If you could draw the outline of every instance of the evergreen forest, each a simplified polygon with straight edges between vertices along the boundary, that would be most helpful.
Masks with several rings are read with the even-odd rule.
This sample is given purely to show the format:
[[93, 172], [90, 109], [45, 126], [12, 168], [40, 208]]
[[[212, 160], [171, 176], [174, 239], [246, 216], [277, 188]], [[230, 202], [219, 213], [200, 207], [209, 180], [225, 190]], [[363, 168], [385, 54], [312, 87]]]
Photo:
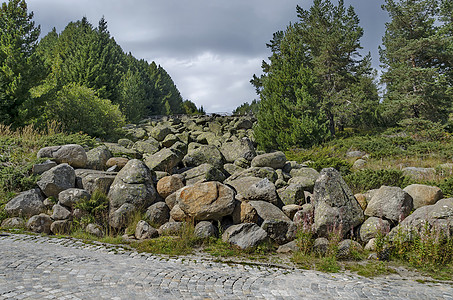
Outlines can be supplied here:
[[55, 28], [40, 39], [40, 26], [35, 25], [32, 12], [28, 12], [26, 0], [10, 0], [0, 6], [0, 123], [16, 128], [32, 124], [40, 129], [50, 122], [56, 121], [68, 132], [83, 132], [96, 137], [107, 138], [115, 135], [115, 131], [127, 123], [135, 123], [151, 115], [192, 114], [201, 112], [191, 100], [183, 100], [174, 82], [165, 69], [155, 63], [137, 59], [130, 53], [125, 53], [108, 31], [107, 22], [103, 17], [95, 27], [84, 17], [80, 20], [69, 23], [63, 31], [58, 33]]

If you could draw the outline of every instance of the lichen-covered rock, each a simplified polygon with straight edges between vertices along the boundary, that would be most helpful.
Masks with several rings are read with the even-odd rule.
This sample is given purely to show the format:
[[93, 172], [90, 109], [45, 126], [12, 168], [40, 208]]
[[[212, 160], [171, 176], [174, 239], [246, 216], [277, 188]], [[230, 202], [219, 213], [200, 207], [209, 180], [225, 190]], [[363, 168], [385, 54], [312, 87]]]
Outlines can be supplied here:
[[229, 215], [233, 212], [235, 204], [234, 193], [231, 188], [218, 182], [206, 182], [204, 183], [197, 183], [191, 186], [187, 186], [181, 189], [177, 193], [177, 202], [180, 207], [188, 216], [192, 217], [196, 220], [219, 220], [224, 216]]
[[90, 150], [85, 154], [87, 155], [87, 159], [86, 168], [91, 169], [97, 170], [101, 170], [102, 171], [106, 169], [106, 164], [108, 160], [112, 157], [112, 155], [109, 149], [104, 145], [103, 145]]
[[282, 207], [282, 210], [285, 215], [292, 220], [293, 220], [294, 216], [298, 211], [302, 209], [302, 206], [301, 206], [294, 204], [289, 204], [291, 205], [286, 205]]
[[158, 231], [159, 235], [179, 235], [184, 225], [182, 222], [168, 222], [159, 227]]
[[349, 188], [346, 184], [338, 171], [332, 168], [322, 169], [319, 177], [316, 181], [314, 189], [313, 202], [315, 211], [314, 216], [314, 228], [319, 237], [323, 237], [327, 236], [331, 230], [338, 230], [342, 236], [350, 233], [352, 229], [363, 223], [364, 217], [363, 211]]
[[453, 198], [449, 198], [440, 200], [432, 205], [423, 206], [419, 208], [406, 218], [397, 226], [392, 229], [390, 236], [395, 236], [399, 231], [408, 233], [416, 231], [421, 232], [426, 229], [432, 232], [436, 231], [442, 233], [447, 236], [453, 236]]
[[157, 202], [149, 207], [146, 212], [145, 214], [145, 218], [152, 224], [158, 226], [160, 226], [164, 224], [169, 221], [170, 215], [170, 210], [168, 206], [167, 206], [165, 202]]
[[370, 240], [376, 237], [380, 234], [385, 235], [389, 233], [390, 231], [390, 224], [388, 221], [375, 217], [370, 217], [361, 225], [360, 230], [360, 237], [363, 242], [366, 243]]
[[320, 173], [314, 169], [306, 167], [302, 168], [292, 169], [290, 172], [290, 176], [292, 177], [288, 182], [288, 184], [298, 184], [303, 186], [305, 191], [309, 191], [309, 192], [313, 193], [314, 185], [316, 181], [319, 177]]
[[338, 247], [337, 258], [342, 259], [350, 258], [352, 254], [351, 252], [354, 251], [358, 252], [362, 252], [363, 250], [362, 246], [357, 242], [349, 239], [348, 239], [341, 241], [338, 245]]
[[279, 244], [283, 244], [292, 240], [295, 238], [295, 226], [293, 222], [276, 206], [268, 202], [262, 201], [249, 201], [249, 203], [256, 211], [259, 217], [259, 223], [263, 229], [267, 232], [268, 236]]
[[32, 173], [35, 175], [40, 175], [46, 171], [47, 171], [56, 166], [57, 166], [57, 163], [53, 161], [49, 160], [46, 161], [42, 163], [33, 165], [32, 169]]
[[410, 167], [409, 167], [406, 167], [402, 169], [403, 174], [414, 179], [418, 181], [425, 181], [432, 180], [436, 173], [435, 169], [433, 168]]
[[86, 226], [85, 231], [86, 232], [100, 238], [104, 236], [105, 235], [102, 229], [98, 224], [91, 223]]
[[198, 182], [213, 181], [223, 182], [225, 180], [225, 176], [220, 170], [209, 164], [203, 164], [199, 166], [185, 171], [182, 175], [184, 176], [187, 185], [192, 185]]
[[413, 208], [413, 201], [411, 196], [405, 191], [398, 187], [393, 187], [383, 186], [376, 191], [366, 207], [365, 214], [368, 216], [372, 216], [381, 218], [389, 220], [395, 223], [400, 221], [407, 217]]
[[12, 217], [14, 218], [9, 218], [2, 221], [1, 226], [3, 228], [21, 228], [25, 227], [25, 222], [22, 218], [16, 217]]
[[195, 227], [194, 231], [194, 235], [198, 237], [203, 239], [212, 237], [214, 238], [218, 236], [218, 230], [211, 222], [207, 221], [200, 221]]
[[86, 190], [82, 189], [72, 188], [63, 191], [58, 194], [58, 203], [69, 208], [73, 208], [75, 204], [80, 202], [82, 201], [89, 200], [91, 197], [90, 193]]
[[162, 142], [168, 134], [174, 133], [171, 127], [164, 125], [158, 125], [151, 129], [150, 135], [155, 139], [160, 142]]
[[158, 231], [145, 221], [143, 220], [142, 220], [137, 223], [135, 231], [135, 236], [136, 238], [141, 240], [146, 239], [150, 239], [158, 237]]
[[289, 184], [289, 185], [283, 188], [277, 190], [278, 195], [285, 205], [295, 204], [296, 205], [301, 205], [305, 203], [305, 201], [304, 186], [299, 184]]
[[121, 228], [126, 226], [130, 220], [132, 216], [136, 213], [137, 209], [133, 204], [127, 203], [123, 203], [119, 208], [115, 209], [111, 209], [109, 215], [109, 225], [114, 228]]
[[133, 147], [131, 148], [133, 149], [140, 153], [145, 154], [150, 154], [150, 155], [154, 154], [158, 152], [160, 148], [159, 142], [152, 138], [149, 139], [144, 141], [140, 140], [134, 143]]
[[119, 172], [111, 186], [108, 195], [110, 203], [110, 209], [111, 213], [126, 203], [132, 204], [135, 208], [140, 210], [148, 207], [155, 202], [157, 198], [157, 194], [152, 181], [152, 173], [142, 161], [138, 160], [130, 160], [124, 168]]
[[237, 246], [242, 249], [249, 249], [257, 246], [266, 241], [268, 238], [266, 231], [265, 231], [257, 225], [252, 223], [245, 223], [231, 226], [223, 233], [222, 238], [223, 241]]
[[249, 138], [246, 137], [244, 138], [223, 143], [220, 150], [225, 158], [225, 161], [232, 163], [240, 158], [244, 158], [248, 161], [251, 161], [256, 155], [256, 153], [252, 143]]
[[37, 154], [37, 158], [51, 158], [59, 164], [66, 163], [70, 165], [75, 168], [84, 168], [87, 163], [87, 155], [83, 147], [79, 145], [75, 144], [67, 144], [69, 145], [45, 147], [39, 150]]
[[416, 209], [423, 206], [428, 205], [433, 205], [438, 201], [443, 198], [443, 194], [440, 188], [433, 186], [424, 185], [420, 184], [413, 184], [404, 188], [404, 191], [408, 193], [412, 197], [413, 201], [413, 208]]
[[181, 158], [176, 152], [168, 148], [164, 148], [152, 155], [145, 155], [145, 161], [146, 165], [151, 169], [155, 171], [160, 171], [171, 172], [173, 168], [177, 166], [181, 162]]
[[6, 204], [4, 209], [9, 216], [16, 217], [30, 217], [41, 213], [46, 211], [45, 205], [43, 204], [44, 196], [40, 190], [36, 188], [31, 190], [20, 193], [19, 195], [12, 199]]
[[55, 220], [50, 226], [50, 231], [54, 234], [68, 234], [71, 232], [72, 222], [69, 220]]
[[54, 205], [52, 210], [53, 210], [51, 217], [52, 220], [67, 220], [71, 218], [71, 212], [66, 208], [58, 204], [57, 204], [55, 205]]
[[275, 152], [263, 154], [257, 156], [252, 159], [251, 166], [254, 167], [270, 167], [274, 169], [281, 169], [285, 166], [286, 162], [286, 157], [284, 153], [280, 151]]
[[38, 233], [43, 233], [50, 234], [51, 231], [50, 228], [52, 221], [49, 215], [42, 213], [41, 214], [32, 216], [28, 221], [26, 225], [27, 228], [32, 231]]
[[43, 173], [40, 180], [36, 183], [48, 198], [52, 196], [57, 198], [59, 193], [64, 190], [75, 187], [76, 179], [75, 171], [72, 167], [65, 163], [63, 163]]
[[198, 145], [198, 147], [192, 150], [189, 148], [187, 155], [183, 158], [183, 162], [186, 167], [196, 167], [202, 164], [206, 163], [212, 165], [218, 169], [222, 169], [225, 162], [223, 155], [217, 147], [213, 145]]
[[122, 157], [112, 157], [107, 160], [106, 165], [107, 168], [112, 168], [110, 167], [116, 166], [118, 170], [120, 170], [126, 165], [129, 160], [128, 158]]
[[76, 188], [81, 189], [88, 191], [88, 193], [93, 194], [96, 190], [108, 195], [111, 186], [118, 172], [108, 172], [93, 170], [81, 169], [77, 169], [75, 173], [76, 173]]
[[140, 158], [141, 154], [137, 151], [134, 149], [130, 149], [120, 145], [116, 143], [107, 143], [107, 142], [103, 145], [107, 146], [113, 157], [126, 157], [130, 159]]

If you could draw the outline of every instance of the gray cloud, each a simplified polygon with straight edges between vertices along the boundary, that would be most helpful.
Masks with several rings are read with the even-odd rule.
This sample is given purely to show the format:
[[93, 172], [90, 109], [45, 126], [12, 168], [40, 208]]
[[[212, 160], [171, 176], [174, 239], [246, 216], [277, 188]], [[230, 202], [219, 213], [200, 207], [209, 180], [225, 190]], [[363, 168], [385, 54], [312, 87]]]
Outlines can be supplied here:
[[[307, 9], [313, 1], [281, 0], [189, 0], [127, 0], [28, 0], [29, 9], [34, 11], [36, 24], [41, 24], [44, 35], [55, 26], [60, 33], [70, 21], [75, 21], [85, 16], [96, 26], [99, 19], [105, 15], [111, 33], [126, 52], [131, 52], [135, 57], [153, 61], [163, 66], [170, 74], [184, 97], [193, 100], [198, 106], [203, 105], [208, 112], [230, 111], [242, 103], [257, 98], [249, 80], [254, 73], [260, 73], [261, 60], [266, 59], [269, 53], [265, 46], [275, 31], [284, 29], [291, 22], [297, 21], [295, 8], [298, 4]], [[384, 28], [385, 13], [380, 10], [381, 0], [350, 0], [345, 3], [354, 5], [365, 29], [365, 36], [362, 42], [366, 52], [372, 51], [374, 61], [373, 65], [378, 66], [377, 47], [380, 43]]]

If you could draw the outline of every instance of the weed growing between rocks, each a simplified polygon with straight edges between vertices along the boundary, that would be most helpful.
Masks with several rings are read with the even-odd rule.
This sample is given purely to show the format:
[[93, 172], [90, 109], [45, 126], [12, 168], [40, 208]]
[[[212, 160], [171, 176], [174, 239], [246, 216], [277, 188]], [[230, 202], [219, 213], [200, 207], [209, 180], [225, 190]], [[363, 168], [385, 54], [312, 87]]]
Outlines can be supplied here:
[[75, 204], [74, 208], [79, 211], [79, 215], [73, 219], [73, 227], [75, 232], [80, 231], [84, 231], [88, 224], [93, 223], [99, 225], [102, 229], [106, 236], [110, 236], [112, 231], [109, 225], [109, 200], [105, 194], [98, 190], [95, 190], [92, 195], [90, 199], [85, 199]]

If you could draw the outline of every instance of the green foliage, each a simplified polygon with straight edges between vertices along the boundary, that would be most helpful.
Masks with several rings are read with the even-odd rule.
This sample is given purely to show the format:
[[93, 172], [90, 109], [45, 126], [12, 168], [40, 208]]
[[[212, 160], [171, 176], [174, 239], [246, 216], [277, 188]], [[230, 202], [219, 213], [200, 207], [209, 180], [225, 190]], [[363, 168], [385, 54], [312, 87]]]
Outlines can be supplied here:
[[22, 0], [10, 0], [7, 2], [3, 2], [0, 8], [0, 113], [0, 118], [3, 124], [13, 124], [16, 126], [21, 124], [23, 116], [33, 103], [29, 93], [30, 88], [38, 84], [45, 74], [41, 61], [34, 51], [37, 44], [40, 32], [40, 28], [35, 26], [33, 20], [33, 13], [28, 13], [26, 1]]
[[350, 263], [345, 266], [347, 270], [357, 273], [359, 276], [363, 276], [369, 278], [380, 276], [393, 274], [398, 273], [394, 269], [389, 266], [387, 262], [379, 261], [371, 261], [363, 264], [359, 263]]
[[74, 84], [70, 84], [62, 88], [57, 94], [55, 100], [47, 104], [44, 109], [47, 120], [57, 120], [62, 126], [65, 131], [74, 132], [84, 132], [91, 136], [107, 138], [116, 136], [120, 127], [124, 125], [125, 120], [117, 105], [112, 104], [110, 100], [102, 99], [96, 96], [95, 92], [91, 89]]
[[343, 177], [345, 181], [354, 193], [357, 193], [379, 188], [383, 185], [390, 186], [395, 186], [403, 188], [412, 183], [411, 179], [405, 176], [402, 171], [389, 169], [375, 170], [366, 169], [354, 172]]
[[260, 78], [255, 75], [251, 81], [261, 98], [257, 115], [258, 124], [255, 130], [256, 140], [259, 146], [265, 150], [276, 149], [287, 149], [292, 146], [309, 147], [325, 140], [328, 136], [327, 128], [332, 136], [336, 134], [336, 125], [342, 130], [346, 126], [352, 124], [363, 127], [367, 125], [374, 126], [377, 115], [378, 96], [370, 61], [370, 54], [361, 60], [358, 51], [363, 30], [358, 24], [359, 20], [352, 7], [346, 9], [342, 0], [335, 6], [328, 0], [315, 0], [312, 7], [307, 11], [297, 6], [299, 22], [290, 26], [284, 31], [275, 33], [272, 41], [267, 45], [272, 51], [269, 63], [263, 62], [262, 67], [264, 74]]
[[73, 207], [79, 209], [84, 212], [83, 216], [79, 219], [74, 219], [74, 229], [77, 230], [81, 229], [82, 231], [89, 223], [95, 223], [101, 226], [104, 230], [104, 232], [110, 232], [108, 215], [109, 217], [109, 200], [105, 194], [99, 190], [95, 190], [92, 194], [90, 199], [84, 199], [78, 202]]
[[255, 115], [255, 117], [258, 113], [259, 107], [259, 103], [257, 100], [253, 100], [250, 104], [247, 102], [246, 102], [242, 104], [233, 111], [233, 114], [238, 115]]
[[[379, 50], [384, 69], [381, 81], [386, 84], [386, 92], [383, 103], [385, 108], [384, 115], [389, 123], [406, 118], [421, 118], [436, 121], [445, 122], [451, 109], [451, 103], [453, 95], [452, 85], [453, 81], [452, 71], [453, 37], [449, 29], [451, 25], [451, 11], [439, 10], [439, 0], [416, 0], [402, 1], [386, 0], [382, 8], [388, 12], [391, 21], [386, 24], [386, 30], [383, 40], [383, 48]], [[451, 9], [450, 5], [444, 3], [444, 8]], [[445, 18], [449, 13], [449, 19]]]
[[324, 168], [332, 167], [341, 172], [343, 176], [349, 174], [351, 171], [352, 164], [346, 160], [342, 159], [329, 147], [314, 147], [309, 150], [292, 150], [285, 152], [287, 159], [296, 161], [300, 163], [308, 162], [308, 166], [320, 171]]

